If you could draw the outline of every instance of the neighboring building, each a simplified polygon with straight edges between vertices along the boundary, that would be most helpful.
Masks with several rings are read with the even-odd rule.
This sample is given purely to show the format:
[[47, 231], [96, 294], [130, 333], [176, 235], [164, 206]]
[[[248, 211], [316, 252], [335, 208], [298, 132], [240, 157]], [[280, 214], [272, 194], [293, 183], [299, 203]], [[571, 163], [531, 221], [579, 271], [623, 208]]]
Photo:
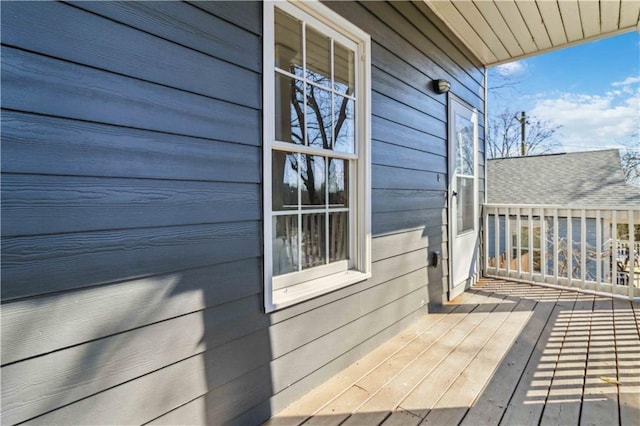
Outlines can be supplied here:
[[[2, 424], [258, 424], [354, 362], [423, 315], [471, 285], [477, 277], [481, 208], [484, 197], [484, 130], [486, 66], [568, 44], [569, 40], [550, 40], [541, 17], [514, 12], [516, 23], [504, 42], [486, 31], [466, 28], [479, 13], [473, 8], [466, 19], [449, 2], [209, 2], [2, 2], [2, 312]], [[586, 38], [633, 29], [637, 22], [622, 18], [595, 26], [601, 33], [583, 31]], [[499, 32], [509, 30], [495, 4], [483, 14]], [[552, 32], [564, 24], [583, 34], [580, 20], [561, 19], [556, 6]], [[450, 30], [445, 21], [463, 23], [459, 30]]]
[[491, 159], [487, 161], [487, 203], [494, 204], [551, 205], [555, 206], [598, 207], [638, 207], [640, 203], [640, 187], [628, 184], [625, 180], [618, 149], [605, 150]]
[[[602, 280], [627, 285], [632, 268], [638, 264], [637, 254], [640, 250], [639, 228], [637, 224], [635, 238], [630, 238], [627, 214], [640, 206], [640, 187], [626, 183], [618, 149], [491, 159], [487, 163], [487, 205], [485, 209], [489, 215], [487, 240], [488, 260], [487, 268], [490, 274], [511, 274], [507, 269], [518, 274], [540, 274], [539, 279], [559, 274], [568, 278], [568, 269], [573, 269], [572, 278], [596, 283]], [[585, 277], [578, 266], [583, 255], [586, 262]], [[634, 281], [640, 288], [640, 274], [636, 273]], [[507, 215], [511, 218], [508, 232], [506, 220]], [[500, 232], [497, 240], [494, 232], [496, 228]], [[499, 262], [496, 258], [496, 243], [498, 247]], [[554, 262], [559, 264], [559, 271], [554, 269]], [[610, 210], [617, 210], [614, 216]], [[594, 283], [594, 288], [602, 288]]]

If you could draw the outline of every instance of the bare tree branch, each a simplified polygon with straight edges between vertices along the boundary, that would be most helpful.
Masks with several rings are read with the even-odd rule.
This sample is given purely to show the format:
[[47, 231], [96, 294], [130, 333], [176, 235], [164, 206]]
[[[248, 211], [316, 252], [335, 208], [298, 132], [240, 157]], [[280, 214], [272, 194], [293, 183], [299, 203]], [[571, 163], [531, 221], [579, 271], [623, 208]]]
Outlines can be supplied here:
[[624, 172], [626, 181], [629, 183], [640, 186], [640, 143], [638, 143], [640, 134], [636, 134], [632, 135], [627, 142], [622, 144], [626, 147], [620, 150], [622, 167]]
[[[517, 113], [509, 110], [504, 110], [503, 112], [488, 119], [487, 140], [487, 152], [488, 158], [501, 158], [519, 156], [521, 155], [520, 144], [520, 123], [516, 117]], [[527, 117], [526, 128], [525, 155], [535, 155], [549, 153], [559, 146], [558, 142], [554, 142], [551, 138], [561, 126], [553, 126], [550, 122], [541, 120], [534, 116]]]

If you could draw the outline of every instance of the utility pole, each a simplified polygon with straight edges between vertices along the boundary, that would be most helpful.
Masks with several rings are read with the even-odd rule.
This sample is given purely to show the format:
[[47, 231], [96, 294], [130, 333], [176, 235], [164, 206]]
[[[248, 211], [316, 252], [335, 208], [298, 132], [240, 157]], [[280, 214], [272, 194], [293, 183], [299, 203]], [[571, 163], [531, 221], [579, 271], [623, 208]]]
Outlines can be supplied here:
[[515, 118], [520, 122], [521, 126], [521, 156], [525, 156], [526, 152], [525, 134], [526, 128], [526, 115], [525, 111], [522, 111], [520, 116], [516, 116]]

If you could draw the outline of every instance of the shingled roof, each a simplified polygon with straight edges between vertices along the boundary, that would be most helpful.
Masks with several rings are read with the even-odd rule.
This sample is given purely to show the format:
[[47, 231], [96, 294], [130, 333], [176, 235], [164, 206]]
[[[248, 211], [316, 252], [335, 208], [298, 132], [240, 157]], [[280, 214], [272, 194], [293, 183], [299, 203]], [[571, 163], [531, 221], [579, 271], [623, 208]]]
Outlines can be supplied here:
[[619, 152], [616, 148], [607, 150], [506, 158], [487, 160], [487, 202], [499, 204], [537, 204], [571, 206], [607, 206], [611, 207], [626, 206], [640, 207], [640, 187], [625, 183]]

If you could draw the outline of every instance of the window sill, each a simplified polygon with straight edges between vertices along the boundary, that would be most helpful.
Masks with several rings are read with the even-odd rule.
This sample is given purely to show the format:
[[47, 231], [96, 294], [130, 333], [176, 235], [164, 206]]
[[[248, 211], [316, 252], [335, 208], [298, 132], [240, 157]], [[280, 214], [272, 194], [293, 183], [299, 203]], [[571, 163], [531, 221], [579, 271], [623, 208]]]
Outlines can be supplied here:
[[273, 291], [272, 302], [266, 308], [267, 313], [291, 306], [348, 286], [365, 280], [371, 277], [371, 274], [353, 270], [349, 270], [308, 281], [297, 285]]

